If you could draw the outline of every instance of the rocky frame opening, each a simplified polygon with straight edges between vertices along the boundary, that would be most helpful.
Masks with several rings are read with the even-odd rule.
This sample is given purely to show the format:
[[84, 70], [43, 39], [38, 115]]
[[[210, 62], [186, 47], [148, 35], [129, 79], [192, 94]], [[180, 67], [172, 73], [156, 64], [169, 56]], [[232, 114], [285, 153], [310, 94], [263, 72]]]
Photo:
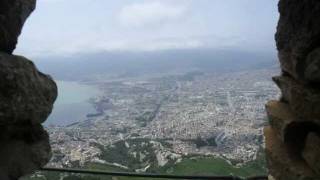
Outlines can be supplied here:
[[[266, 144], [267, 158], [270, 172], [277, 180], [314, 179], [320, 179], [320, 148], [319, 127], [318, 123], [320, 119], [320, 55], [319, 51], [320, 27], [320, 0], [280, 0], [279, 5], [280, 18], [277, 31], [276, 38], [282, 72], [286, 72], [287, 75], [281, 75], [275, 79], [282, 92], [283, 99], [286, 103], [279, 101], [269, 104], [269, 111], [270, 127], [266, 128]], [[0, 156], [0, 180], [18, 179], [22, 175], [34, 172], [48, 162], [51, 155], [48, 137], [41, 124], [49, 115], [57, 95], [57, 87], [50, 77], [38, 71], [31, 61], [20, 56], [15, 56], [11, 54], [15, 48], [18, 37], [25, 21], [35, 8], [36, 0], [0, 0], [0, 88], [0, 123], [2, 127]], [[295, 160], [296, 156], [303, 159], [304, 163]], [[298, 122], [291, 122], [295, 119], [302, 119]], [[285, 150], [290, 148], [289, 153]]]

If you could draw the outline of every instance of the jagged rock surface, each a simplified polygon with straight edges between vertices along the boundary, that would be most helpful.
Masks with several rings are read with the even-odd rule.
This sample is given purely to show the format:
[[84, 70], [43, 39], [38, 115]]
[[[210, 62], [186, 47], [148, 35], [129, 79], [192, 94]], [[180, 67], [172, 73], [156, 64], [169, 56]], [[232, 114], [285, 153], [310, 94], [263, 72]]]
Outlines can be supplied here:
[[[23, 57], [4, 54], [5, 53], [0, 53], [0, 102], [0, 125], [5, 124], [27, 123], [38, 124], [45, 121], [52, 110], [54, 101], [57, 95], [56, 92], [57, 87], [50, 77], [39, 72], [37, 70], [32, 62]], [[9, 118], [11, 122], [7, 122]]]
[[303, 156], [306, 161], [314, 171], [318, 174], [320, 174], [320, 138], [317, 134], [313, 133], [310, 133], [307, 138], [306, 141], [306, 143], [303, 152]]
[[302, 159], [296, 158], [291, 157], [289, 153], [287, 153], [287, 148], [277, 136], [275, 130], [271, 128], [265, 128], [266, 146], [266, 152], [268, 165], [272, 167], [269, 171], [276, 180], [299, 180], [310, 180], [314, 179], [315, 175], [314, 173]]
[[51, 150], [49, 142], [49, 138], [47, 133], [40, 124], [33, 125], [31, 124], [16, 124], [14, 125], [0, 126], [0, 141], [1, 145], [0, 152], [0, 180], [15, 180], [24, 175], [32, 173], [36, 170], [43, 166], [50, 160], [51, 156]]
[[0, 128], [0, 179], [16, 179], [23, 175], [31, 173], [35, 170], [43, 166], [50, 160], [51, 152], [48, 135], [46, 131], [42, 128], [41, 123], [45, 121], [53, 108], [53, 104], [57, 96], [57, 88], [55, 83], [49, 76], [45, 75], [38, 71], [32, 62], [23, 57], [0, 53]]
[[36, 0], [0, 0], [0, 50], [7, 53], [11, 54], [15, 48], [17, 43], [18, 36], [20, 35], [24, 23], [28, 17], [35, 8], [36, 4]]
[[[320, 82], [318, 81], [313, 81], [312, 79], [316, 80], [319, 77], [309, 77], [308, 67], [310, 66], [315, 68], [314, 64], [319, 64], [319, 63], [307, 61], [307, 57], [312, 54], [314, 54], [314, 50], [320, 47], [320, 4], [318, 0], [280, 0], [279, 5], [280, 19], [278, 25], [276, 36], [276, 40], [277, 46], [279, 53], [279, 58], [281, 65], [283, 71], [289, 74], [296, 79], [309, 82]], [[319, 62], [319, 58], [310, 58], [315, 61]]]
[[300, 83], [296, 80], [288, 76], [279, 76], [272, 78], [275, 82], [280, 88], [282, 92], [282, 97], [284, 101], [288, 102], [288, 104], [295, 114], [297, 116], [301, 119], [317, 119], [320, 115], [320, 89], [309, 85], [305, 85], [302, 83]]
[[307, 179], [313, 180], [320, 179], [320, 164], [318, 161], [320, 154], [319, 150], [320, 144], [320, 69], [320, 1], [316, 0], [280, 0], [279, 5], [280, 19], [278, 25], [276, 36], [277, 47], [282, 70], [282, 75], [273, 78], [275, 82], [281, 90], [282, 94], [280, 101], [272, 101], [268, 103], [266, 107], [271, 127], [266, 128], [265, 132], [266, 138], [266, 144], [267, 160], [271, 175], [278, 180], [294, 180]]
[[0, 94], [0, 180], [16, 180], [22, 176], [33, 172], [46, 164], [49, 160], [51, 156], [51, 151], [48, 134], [43, 128], [41, 124], [47, 119], [52, 110], [54, 102], [57, 96], [57, 87], [53, 80], [48, 76], [38, 71], [32, 62], [24, 57], [12, 55], [11, 54], [15, 47], [24, 22], [35, 8], [36, 0], [0, 0]]

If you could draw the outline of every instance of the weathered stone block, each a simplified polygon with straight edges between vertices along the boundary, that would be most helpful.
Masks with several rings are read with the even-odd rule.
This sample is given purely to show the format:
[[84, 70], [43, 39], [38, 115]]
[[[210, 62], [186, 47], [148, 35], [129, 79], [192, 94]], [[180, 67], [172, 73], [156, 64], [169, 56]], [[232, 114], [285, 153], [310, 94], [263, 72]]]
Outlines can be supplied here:
[[320, 175], [320, 137], [315, 133], [310, 133], [307, 138], [306, 140], [305, 147], [303, 151], [303, 156], [307, 163], [317, 174], [318, 175]]

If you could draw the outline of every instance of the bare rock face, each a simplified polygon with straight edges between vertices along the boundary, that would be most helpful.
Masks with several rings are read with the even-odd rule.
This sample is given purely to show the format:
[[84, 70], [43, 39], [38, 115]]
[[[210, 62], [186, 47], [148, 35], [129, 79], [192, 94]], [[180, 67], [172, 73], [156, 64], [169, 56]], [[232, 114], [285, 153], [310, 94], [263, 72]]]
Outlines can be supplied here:
[[314, 83], [319, 83], [320, 81], [320, 48], [318, 48], [312, 51], [312, 52], [308, 54], [306, 61], [307, 66], [305, 68], [304, 73], [304, 77], [305, 77], [307, 81]]
[[53, 108], [53, 104], [57, 96], [57, 87], [53, 80], [48, 76], [43, 74], [36, 69], [32, 62], [23, 57], [0, 53], [0, 128], [0, 179], [17, 179], [22, 176], [33, 172], [46, 164], [50, 159], [51, 155], [51, 151], [48, 134], [42, 127], [41, 123], [45, 121]]
[[0, 94], [0, 180], [16, 180], [22, 176], [33, 172], [46, 164], [50, 159], [51, 155], [51, 151], [48, 134], [43, 128], [41, 124], [47, 119], [52, 110], [54, 102], [57, 96], [57, 87], [53, 80], [48, 76], [38, 71], [32, 61], [20, 56], [10, 55], [15, 48], [19, 34], [25, 21], [34, 9], [36, 0], [0, 0]]
[[[51, 112], [57, 93], [56, 94], [57, 89], [56, 85], [50, 77], [39, 72], [31, 61], [23, 57], [10, 55], [0, 52], [0, 101], [3, 103], [0, 103], [0, 125], [4, 124], [29, 123], [36, 124], [43, 123]], [[7, 122], [9, 118], [11, 122]]]
[[[320, 4], [318, 0], [280, 0], [279, 5], [280, 19], [278, 25], [276, 36], [277, 47], [279, 52], [279, 57], [281, 64], [282, 70], [287, 73], [296, 79], [308, 81], [316, 77], [306, 78], [306, 74], [308, 74], [308, 68], [310, 65], [315, 68], [312, 64], [316, 64], [316, 62], [311, 62], [307, 60], [307, 56], [309, 56], [316, 49], [320, 46]], [[319, 60], [313, 59], [319, 62]]]
[[286, 145], [282, 143], [277, 136], [275, 130], [271, 128], [265, 128], [264, 133], [265, 133], [266, 141], [266, 149], [267, 161], [269, 166], [272, 166], [269, 171], [276, 180], [315, 180], [315, 174], [303, 160], [298, 158], [294, 158], [290, 157], [290, 155], [287, 151]]
[[273, 177], [278, 180], [295, 180], [306, 179], [315, 180], [320, 179], [320, 165], [319, 161], [320, 157], [320, 79], [320, 0], [280, 0], [279, 5], [280, 18], [276, 35], [277, 47], [282, 70], [282, 75], [272, 78], [281, 90], [282, 94], [281, 100], [269, 102], [266, 107], [268, 116], [270, 121], [270, 127], [265, 128], [267, 160], [270, 172]]
[[313, 133], [310, 133], [307, 138], [306, 141], [306, 143], [303, 152], [303, 156], [306, 161], [314, 171], [315, 172], [318, 174], [320, 174], [320, 138], [317, 134]]
[[[300, 117], [300, 119], [306, 119], [304, 120], [311, 119], [317, 119], [320, 115], [320, 89], [317, 88], [309, 85], [305, 85], [292, 78], [288, 76], [279, 76], [272, 78], [275, 82], [280, 88], [282, 92], [283, 101], [284, 100], [285, 100], [293, 111], [297, 117]], [[320, 120], [319, 118], [319, 122], [320, 124]]]
[[13, 125], [2, 126], [0, 129], [0, 141], [1, 145], [0, 152], [0, 180], [15, 180], [24, 175], [33, 173], [33, 172], [46, 164], [50, 160], [51, 156], [51, 150], [49, 142], [49, 138], [47, 133], [40, 124], [33, 125], [31, 124], [17, 124]]
[[36, 0], [0, 0], [0, 47], [1, 51], [11, 54], [15, 48], [17, 43], [17, 39], [21, 32], [23, 25], [27, 18], [35, 8], [36, 2]]
[[42, 128], [41, 123], [45, 121], [50, 113], [57, 95], [57, 88], [54, 82], [50, 77], [39, 72], [31, 61], [23, 57], [5, 54], [0, 52], [0, 127], [0, 177], [12, 179], [16, 179], [21, 176], [32, 172], [40, 167], [45, 165], [50, 159], [51, 153], [48, 136], [45, 130]]

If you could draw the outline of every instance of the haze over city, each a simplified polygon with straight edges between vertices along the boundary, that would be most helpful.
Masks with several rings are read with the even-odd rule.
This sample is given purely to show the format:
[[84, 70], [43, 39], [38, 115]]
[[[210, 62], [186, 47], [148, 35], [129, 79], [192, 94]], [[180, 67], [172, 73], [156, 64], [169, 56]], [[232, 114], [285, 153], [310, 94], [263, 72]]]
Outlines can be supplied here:
[[276, 5], [278, 0], [240, 0], [180, 0], [176, 1], [168, 0], [122, 0], [118, 1], [86, 0], [40, 0], [37, 4], [37, 9], [29, 19], [24, 27], [16, 53], [23, 54], [39, 59], [52, 56], [68, 56], [81, 53], [95, 53], [103, 51], [113, 52], [138, 51], [155, 51], [181, 49], [233, 49], [249, 51], [275, 52], [275, 46], [273, 41], [278, 15]]

